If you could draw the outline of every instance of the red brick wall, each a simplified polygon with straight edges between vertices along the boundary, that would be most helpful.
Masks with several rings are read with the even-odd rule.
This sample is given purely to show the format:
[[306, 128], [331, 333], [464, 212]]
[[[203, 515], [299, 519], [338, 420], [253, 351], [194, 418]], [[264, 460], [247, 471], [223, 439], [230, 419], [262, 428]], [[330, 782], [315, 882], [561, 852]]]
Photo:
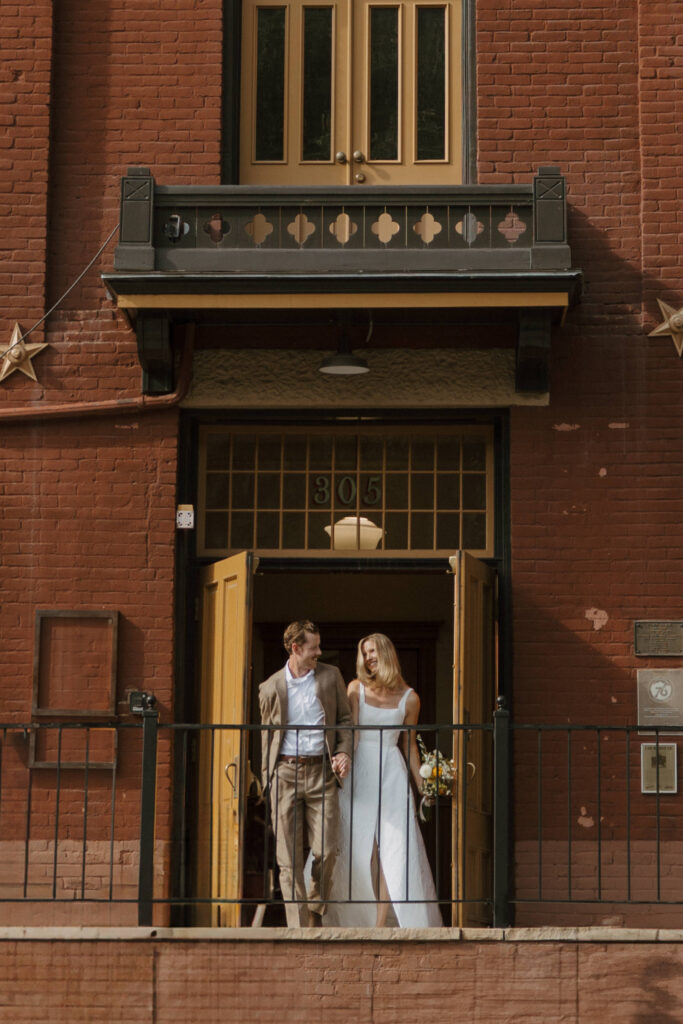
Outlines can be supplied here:
[[[660, 320], [656, 296], [681, 306], [680, 269], [683, 251], [673, 213], [683, 196], [674, 161], [681, 159], [681, 137], [667, 128], [674, 120], [674, 41], [670, 7], [662, 3], [613, 5], [534, 2], [523, 4], [478, 3], [478, 80], [480, 181], [523, 180], [538, 164], [557, 163], [568, 175], [573, 263], [585, 271], [585, 297], [554, 340], [550, 407], [512, 410], [511, 509], [515, 611], [515, 707], [518, 718], [633, 721], [636, 667], [649, 667], [649, 661], [632, 657], [633, 618], [675, 618], [680, 589], [683, 538], [678, 527], [683, 509], [680, 387], [683, 367], [670, 338], [648, 339], [647, 334]], [[607, 612], [604, 625], [592, 609]]]
[[[0, 341], [7, 343], [16, 319], [25, 331], [58, 302], [90, 262], [118, 220], [119, 178], [129, 164], [147, 164], [162, 182], [218, 183], [220, 162], [222, 7], [220, 0], [153, 0], [132, 4], [126, 0], [64, 0], [55, 6], [45, 3], [3, 5], [0, 28], [5, 49], [3, 102], [0, 106], [2, 205]], [[129, 689], [154, 690], [163, 720], [172, 720], [175, 509], [177, 413], [171, 412], [3, 425], [1, 624], [4, 678], [12, 682], [0, 692], [0, 722], [31, 720], [35, 609], [114, 609], [121, 612], [117, 712], [125, 712]], [[85, 403], [140, 395], [141, 378], [134, 333], [106, 295], [99, 274], [112, 263], [113, 239], [108, 249], [29, 340], [50, 342], [35, 358], [36, 382], [16, 371], [0, 386], [0, 410], [41, 409], [41, 403]], [[43, 769], [33, 772], [28, 896], [52, 888], [55, 836], [58, 896], [79, 892], [83, 880], [69, 845], [82, 833], [83, 772], [64, 773], [57, 820], [54, 773]], [[120, 748], [115, 811], [114, 889], [122, 897], [136, 881], [140, 759], [132, 739]], [[3, 737], [3, 774], [2, 837], [24, 835], [28, 778], [28, 741], [13, 734]], [[87, 859], [85, 893], [98, 896], [107, 887], [109, 792], [104, 774], [90, 773]], [[26, 885], [24, 864], [6, 847], [1, 896], [14, 895]], [[161, 777], [157, 827], [163, 837], [169, 830], [170, 761], [167, 741], [159, 750], [168, 767]], [[169, 865], [162, 851], [160, 870]]]
[[[45, 3], [3, 5], [0, 32], [5, 48], [3, 99], [0, 103], [0, 170], [3, 229], [0, 266], [0, 342], [7, 343], [15, 320], [27, 331], [70, 288], [117, 224], [121, 175], [129, 165], [146, 164], [163, 183], [216, 184], [220, 179], [221, 52], [221, 0], [129, 3], [124, 0], [64, 0], [57, 6]], [[105, 253], [66, 298], [49, 321], [48, 348], [36, 358], [38, 385], [17, 371], [0, 387], [0, 408], [26, 405], [26, 401], [62, 401], [110, 397], [107, 390], [138, 392], [140, 379], [130, 327], [115, 312], [98, 275], [111, 266], [114, 238]], [[30, 336], [30, 341], [43, 341], [41, 327]]]
[[[176, 411], [166, 413], [3, 426], [3, 556], [0, 570], [3, 598], [0, 614], [4, 678], [13, 682], [0, 690], [0, 722], [31, 721], [35, 610], [107, 609], [120, 612], [116, 711], [127, 720], [127, 692], [140, 688], [155, 692], [163, 721], [173, 720], [174, 515], [176, 470]], [[70, 898], [84, 887], [87, 895], [107, 898], [111, 862], [115, 898], [130, 897], [137, 882], [137, 838], [139, 834], [140, 736], [127, 732], [121, 736], [113, 806], [111, 772], [101, 769], [89, 772], [87, 828], [84, 832], [85, 775], [81, 770], [62, 771], [58, 805], [55, 773], [49, 769], [29, 770], [29, 740], [20, 732], [1, 735], [3, 782], [0, 822], [3, 840], [1, 894], [5, 899], [22, 895], [26, 866], [13, 849], [26, 833], [31, 775], [30, 853], [25, 896], [49, 895], [56, 877], [58, 898]], [[158, 828], [160, 838], [169, 834], [170, 744], [167, 736], [160, 747]], [[88, 842], [87, 865], [83, 873], [76, 848], [85, 834]], [[55, 837], [60, 842], [56, 872], [53, 868]], [[166, 861], [163, 853], [158, 868], [163, 872]], [[110, 859], [109, 839], [116, 849]]]
[[[681, 665], [680, 659], [635, 658], [633, 650], [634, 619], [679, 619], [683, 555], [683, 410], [680, 402], [683, 367], [670, 337], [647, 338], [660, 319], [656, 297], [680, 308], [683, 247], [675, 211], [681, 209], [681, 136], [674, 129], [674, 83], [681, 66], [668, 4], [536, 2], [504, 4], [478, 1], [478, 84], [480, 181], [524, 180], [538, 164], [558, 164], [568, 177], [573, 264], [585, 270], [584, 300], [554, 337], [550, 407], [511, 410], [511, 514], [514, 639], [513, 715], [518, 721], [631, 724], [636, 720], [636, 669]], [[597, 802], [595, 741], [576, 737], [574, 752], [583, 751], [583, 771], [575, 763], [572, 797], [567, 801], [567, 748], [564, 740], [546, 745], [543, 763], [545, 882], [556, 889], [566, 883], [569, 860], [567, 839], [589, 851], [591, 883], [597, 881], [597, 832], [602, 829], [604, 879], [623, 879], [625, 786], [615, 798], [613, 778], [625, 778], [622, 740], [619, 766], [604, 741], [602, 808]], [[517, 762], [515, 815], [520, 893], [532, 891], [536, 877], [536, 749], [523, 751], [519, 742]], [[631, 761], [633, 863], [634, 881], [654, 869], [654, 798], [640, 797], [639, 744], [634, 736]], [[665, 887], [680, 870], [680, 796], [662, 799], [662, 837], [676, 864], [665, 872]], [[586, 864], [577, 853], [575, 885], [585, 881]], [[558, 837], [562, 837], [564, 854], [558, 858]]]
[[575, 1024], [596, 1021], [621, 1023], [626, 1020], [673, 1021], [683, 1018], [683, 946], [653, 941], [647, 943], [470, 941], [423, 943], [171, 941], [0, 941], [0, 975], [3, 992], [0, 1021], [11, 1024], [42, 1019], [44, 990], [50, 991], [50, 1020], [57, 1024], [78, 1021], [137, 1022], [211, 1024], [297, 1024], [314, 1020], [326, 1024], [402, 1024], [418, 1020], [475, 1021], [479, 1024]]
[[[52, 54], [52, 4], [47, 0], [26, 4], [18, 0], [11, 0], [3, 6], [0, 22], [0, 41], [3, 51], [3, 60], [0, 72], [0, 178], [3, 184], [0, 194], [0, 211], [3, 227], [0, 239], [0, 293], [3, 297], [0, 325], [0, 342], [9, 342], [8, 328], [18, 319], [27, 328], [42, 315], [46, 286], [46, 243], [50, 85]], [[39, 332], [33, 340], [42, 340]]]

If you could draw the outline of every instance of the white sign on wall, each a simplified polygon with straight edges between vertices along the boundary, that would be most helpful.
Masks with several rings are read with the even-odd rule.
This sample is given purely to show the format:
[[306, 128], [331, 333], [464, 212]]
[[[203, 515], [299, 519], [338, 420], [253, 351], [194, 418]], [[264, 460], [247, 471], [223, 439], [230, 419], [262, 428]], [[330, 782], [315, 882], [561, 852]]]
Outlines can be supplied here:
[[640, 669], [637, 673], [638, 703], [638, 724], [640, 728], [665, 727], [683, 727], [683, 669]]

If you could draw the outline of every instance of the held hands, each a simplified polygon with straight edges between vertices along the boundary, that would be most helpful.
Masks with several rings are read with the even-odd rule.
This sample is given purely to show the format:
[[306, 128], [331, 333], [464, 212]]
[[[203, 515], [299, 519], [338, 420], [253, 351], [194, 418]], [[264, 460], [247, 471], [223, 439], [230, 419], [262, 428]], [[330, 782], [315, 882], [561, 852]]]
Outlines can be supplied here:
[[333, 756], [331, 763], [333, 770], [340, 778], [345, 778], [348, 774], [351, 764], [351, 760], [348, 754], [344, 753], [339, 753]]

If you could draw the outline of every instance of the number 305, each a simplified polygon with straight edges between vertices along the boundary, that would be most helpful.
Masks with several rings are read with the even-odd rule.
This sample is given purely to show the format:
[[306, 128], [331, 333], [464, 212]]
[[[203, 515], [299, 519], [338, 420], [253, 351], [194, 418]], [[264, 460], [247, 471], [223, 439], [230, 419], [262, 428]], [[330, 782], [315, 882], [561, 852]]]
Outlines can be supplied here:
[[[374, 506], [380, 504], [382, 495], [380, 475], [368, 476], [362, 483], [361, 498], [361, 504], [365, 506]], [[347, 475], [339, 478], [336, 485], [336, 497], [339, 503], [344, 506], [355, 505], [357, 494], [357, 483], [355, 477]], [[331, 478], [327, 475], [318, 475], [313, 478], [313, 503], [320, 505], [328, 505], [331, 497]]]

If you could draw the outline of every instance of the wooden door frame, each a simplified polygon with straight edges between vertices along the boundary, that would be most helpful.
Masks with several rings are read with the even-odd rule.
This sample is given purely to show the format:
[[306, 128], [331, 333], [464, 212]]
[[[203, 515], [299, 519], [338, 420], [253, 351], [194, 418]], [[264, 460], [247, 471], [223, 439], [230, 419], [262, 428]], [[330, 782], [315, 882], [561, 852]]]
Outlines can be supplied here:
[[[242, 0], [223, 0], [222, 113], [221, 184], [239, 184], [240, 150], [241, 51], [242, 43]], [[476, 89], [475, 0], [462, 0], [462, 162], [463, 184], [475, 184], [477, 180], [476, 151]]]

